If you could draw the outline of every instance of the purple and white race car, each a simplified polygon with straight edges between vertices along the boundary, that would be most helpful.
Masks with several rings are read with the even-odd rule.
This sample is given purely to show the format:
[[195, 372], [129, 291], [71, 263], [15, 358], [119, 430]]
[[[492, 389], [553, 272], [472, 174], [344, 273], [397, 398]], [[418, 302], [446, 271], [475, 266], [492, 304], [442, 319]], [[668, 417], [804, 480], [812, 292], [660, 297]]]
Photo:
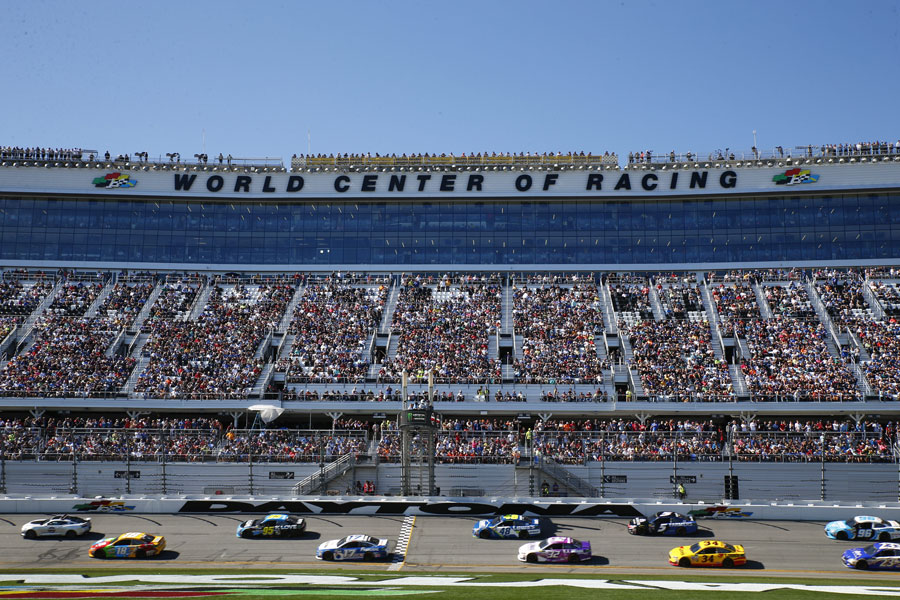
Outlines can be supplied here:
[[588, 561], [592, 558], [590, 542], [583, 542], [569, 537], [552, 537], [542, 541], [529, 543], [521, 546], [518, 552], [518, 560], [525, 562], [563, 562], [574, 563]]

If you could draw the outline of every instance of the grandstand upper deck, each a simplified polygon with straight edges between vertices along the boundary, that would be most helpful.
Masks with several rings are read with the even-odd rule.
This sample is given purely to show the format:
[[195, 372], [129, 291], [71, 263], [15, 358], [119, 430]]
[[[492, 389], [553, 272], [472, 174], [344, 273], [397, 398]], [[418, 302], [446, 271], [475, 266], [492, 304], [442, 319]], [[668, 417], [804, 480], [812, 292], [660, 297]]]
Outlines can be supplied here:
[[[900, 330], [884, 306], [884, 291], [900, 284], [900, 279], [861, 280], [859, 270], [765, 271], [712, 273], [698, 280], [696, 274], [572, 273], [286, 273], [272, 276], [232, 273], [211, 277], [169, 272], [124, 274], [70, 271], [50, 280], [45, 272], [8, 271], [10, 293], [0, 297], [0, 313], [11, 314], [2, 326], [2, 349], [8, 361], [0, 372], [0, 406], [165, 407], [175, 403], [205, 411], [213, 400], [219, 408], [238, 408], [263, 400], [314, 412], [394, 410], [403, 368], [409, 373], [410, 391], [419, 402], [433, 368], [438, 400], [454, 412], [485, 408], [493, 412], [561, 411], [568, 414], [656, 410], [673, 402], [730, 404], [714, 410], [760, 410], [763, 404], [802, 406], [814, 411], [850, 410], [853, 405], [894, 403], [900, 396]], [[45, 290], [22, 312], [21, 290]], [[840, 310], [852, 305], [851, 319]], [[136, 315], [148, 315], [138, 328]], [[889, 268], [872, 274], [891, 275]]]

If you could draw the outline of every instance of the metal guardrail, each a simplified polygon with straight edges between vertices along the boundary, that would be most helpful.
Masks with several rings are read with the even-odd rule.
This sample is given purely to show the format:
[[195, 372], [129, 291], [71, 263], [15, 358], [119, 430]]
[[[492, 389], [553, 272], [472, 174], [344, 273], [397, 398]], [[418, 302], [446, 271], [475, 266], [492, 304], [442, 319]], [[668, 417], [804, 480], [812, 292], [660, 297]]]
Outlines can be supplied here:
[[452, 155], [378, 156], [365, 155], [329, 156], [307, 156], [293, 157], [291, 161], [292, 170], [312, 169], [326, 167], [346, 168], [367, 167], [406, 167], [410, 168], [440, 166], [448, 167], [537, 166], [545, 167], [576, 166], [618, 167], [618, 156], [614, 154], [602, 154], [594, 155], [590, 153], [544, 154], [495, 154], [478, 156]]
[[306, 495], [311, 493], [319, 486], [324, 493], [324, 486], [331, 481], [344, 474], [357, 464], [356, 455], [353, 453], [347, 453], [336, 460], [323, 466], [319, 471], [308, 476], [295, 485], [292, 491], [295, 495]]

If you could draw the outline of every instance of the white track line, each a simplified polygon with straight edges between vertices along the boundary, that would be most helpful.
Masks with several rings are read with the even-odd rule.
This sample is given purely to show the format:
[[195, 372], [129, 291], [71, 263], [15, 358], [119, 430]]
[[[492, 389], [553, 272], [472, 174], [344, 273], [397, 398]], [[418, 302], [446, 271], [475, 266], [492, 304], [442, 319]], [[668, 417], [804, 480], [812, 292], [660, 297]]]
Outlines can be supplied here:
[[397, 571], [401, 569], [404, 563], [408, 547], [415, 521], [415, 516], [407, 516], [404, 520], [401, 526], [400, 533], [391, 563], [388, 568], [388, 571]]

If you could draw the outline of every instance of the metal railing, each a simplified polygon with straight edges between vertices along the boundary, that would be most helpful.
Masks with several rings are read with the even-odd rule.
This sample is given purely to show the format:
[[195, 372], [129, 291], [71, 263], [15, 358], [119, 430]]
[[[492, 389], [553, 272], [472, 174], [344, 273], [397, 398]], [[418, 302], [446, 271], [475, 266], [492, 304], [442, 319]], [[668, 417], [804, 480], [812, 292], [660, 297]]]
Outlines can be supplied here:
[[295, 485], [292, 491], [295, 495], [306, 495], [314, 492], [317, 487], [324, 493], [326, 484], [339, 477], [354, 467], [357, 462], [355, 453], [348, 453], [329, 463], [321, 465], [319, 471], [308, 476]]
[[108, 461], [139, 460], [149, 462], [269, 462], [313, 463], [336, 458], [350, 452], [367, 452], [369, 441], [367, 430], [284, 429], [262, 430], [202, 428], [197, 429], [89, 428], [37, 427], [23, 428], [7, 427], [0, 429], [0, 458], [8, 460], [38, 460], [66, 462], [76, 459], [82, 461]]
[[562, 166], [577, 166], [618, 167], [618, 156], [614, 154], [585, 154], [581, 153], [553, 154], [521, 154], [461, 155], [445, 155], [383, 156], [360, 155], [332, 156], [307, 156], [293, 157], [291, 161], [292, 170], [298, 170], [331, 167], [347, 169], [361, 167], [406, 167], [410, 168], [440, 166], [447, 167], [537, 166], [554, 168]]

